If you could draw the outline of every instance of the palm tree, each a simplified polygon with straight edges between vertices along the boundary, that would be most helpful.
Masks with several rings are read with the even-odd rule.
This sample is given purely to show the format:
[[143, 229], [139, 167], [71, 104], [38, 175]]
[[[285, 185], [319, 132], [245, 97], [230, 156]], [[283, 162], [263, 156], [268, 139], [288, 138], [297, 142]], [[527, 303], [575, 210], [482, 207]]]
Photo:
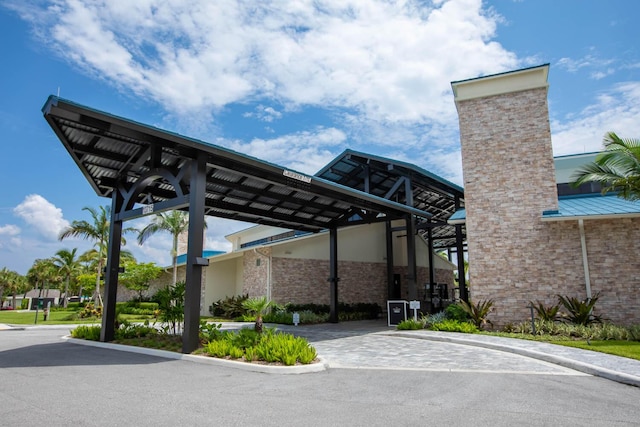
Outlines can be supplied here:
[[[99, 211], [90, 207], [84, 207], [83, 210], [88, 211], [92, 218], [92, 223], [88, 222], [84, 220], [80, 221], [75, 220], [59, 234], [59, 241], [69, 237], [79, 237], [94, 241], [94, 246], [97, 254], [105, 254], [105, 256], [99, 256], [96, 268], [96, 286], [94, 299], [96, 306], [102, 305], [102, 298], [100, 290], [100, 279], [104, 265], [106, 265], [106, 257], [109, 234], [111, 211], [110, 206], [99, 206]], [[122, 233], [133, 231], [136, 229], [130, 228], [125, 228]], [[123, 236], [121, 244], [127, 244]]]
[[53, 262], [65, 278], [65, 286], [63, 304], [65, 308], [67, 307], [68, 299], [69, 284], [71, 276], [78, 272], [80, 268], [80, 263], [76, 257], [77, 248], [73, 248], [71, 251], [64, 249], [59, 250], [53, 260]]
[[602, 184], [602, 194], [612, 191], [617, 192], [619, 197], [629, 200], [640, 200], [640, 139], [622, 139], [613, 132], [608, 132], [604, 138], [604, 147], [605, 151], [597, 156], [594, 162], [585, 165], [578, 169], [573, 176], [574, 181], [571, 185], [577, 186], [589, 182], [597, 182]]
[[10, 283], [14, 272], [10, 270], [5, 267], [3, 267], [0, 271], [0, 307], [2, 303], [2, 299], [4, 292], [4, 290], [10, 288]]
[[171, 252], [173, 271], [173, 285], [177, 284], [177, 259], [178, 239], [180, 234], [188, 230], [189, 221], [188, 214], [182, 211], [171, 211], [167, 213], [157, 213], [149, 224], [140, 231], [138, 235], [138, 243], [142, 245], [149, 237], [161, 231], [169, 232], [172, 236], [172, 248]]
[[245, 309], [252, 313], [255, 313], [256, 317], [255, 324], [254, 328], [257, 333], [262, 333], [263, 329], [263, 315], [267, 313], [268, 309], [272, 306], [272, 301], [268, 301], [266, 296], [258, 298], [252, 298], [245, 300], [242, 304]]

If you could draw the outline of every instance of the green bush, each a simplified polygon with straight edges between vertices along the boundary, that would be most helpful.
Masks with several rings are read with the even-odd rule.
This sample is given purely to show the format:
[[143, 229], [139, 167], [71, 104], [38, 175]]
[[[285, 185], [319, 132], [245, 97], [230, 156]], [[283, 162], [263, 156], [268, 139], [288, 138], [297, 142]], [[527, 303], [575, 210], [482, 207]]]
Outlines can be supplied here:
[[159, 306], [157, 302], [147, 302], [130, 301], [126, 302], [120, 302], [116, 303], [116, 308], [120, 314], [143, 315], [154, 315]]
[[220, 317], [230, 319], [235, 319], [247, 314], [247, 310], [243, 307], [243, 303], [250, 297], [246, 293], [245, 295], [228, 297], [215, 302], [209, 307], [209, 311], [212, 316]]
[[102, 317], [102, 308], [101, 306], [97, 307], [95, 307], [93, 303], [89, 303], [84, 306], [81, 311], [78, 312], [77, 315], [80, 318]]
[[75, 328], [71, 331], [71, 335], [73, 338], [84, 339], [88, 340], [99, 341], [100, 339], [101, 326], [92, 326], [82, 325]]
[[283, 333], [276, 333], [267, 327], [261, 335], [248, 327], [235, 332], [228, 331], [219, 338], [208, 343], [205, 348], [205, 353], [211, 356], [221, 358], [229, 357], [238, 359], [242, 357], [249, 362], [259, 360], [271, 363], [279, 362], [289, 366], [298, 363], [307, 364], [313, 362], [317, 356], [315, 349], [310, 345], [306, 339]]
[[534, 308], [538, 319], [546, 321], [553, 321], [557, 319], [560, 306], [558, 304], [551, 306], [545, 306], [542, 302], [538, 301], [535, 303], [532, 301], [530, 301], [530, 305]]
[[158, 335], [158, 330], [151, 326], [150, 327], [148, 322], [142, 325], [137, 324], [133, 324], [127, 321], [123, 321], [118, 329], [116, 329], [114, 338], [117, 340], [148, 337]]
[[563, 314], [562, 318], [571, 323], [579, 325], [588, 325], [592, 323], [601, 323], [603, 319], [599, 316], [594, 315], [593, 312], [595, 305], [599, 298], [599, 294], [595, 294], [592, 298], [587, 298], [583, 300], [579, 300], [578, 298], [558, 295], [559, 302], [565, 309], [568, 313]]
[[446, 319], [440, 322], [430, 325], [430, 329], [434, 331], [454, 332], [469, 333], [474, 333], [478, 332], [478, 328], [473, 324], [466, 321], [461, 321]]
[[21, 310], [25, 310], [28, 309], [29, 305], [29, 300], [25, 298], [21, 302]]
[[465, 311], [459, 304], [451, 304], [445, 308], [445, 314], [447, 319], [461, 321], [465, 321], [469, 319], [469, 315]]
[[488, 316], [491, 312], [494, 304], [492, 300], [482, 300], [477, 303], [470, 302], [460, 301], [460, 307], [466, 312], [469, 317], [469, 319], [478, 329], [482, 329], [488, 324], [493, 324], [488, 318]]
[[424, 328], [423, 322], [412, 319], [402, 320], [397, 326], [397, 330], [419, 330]]

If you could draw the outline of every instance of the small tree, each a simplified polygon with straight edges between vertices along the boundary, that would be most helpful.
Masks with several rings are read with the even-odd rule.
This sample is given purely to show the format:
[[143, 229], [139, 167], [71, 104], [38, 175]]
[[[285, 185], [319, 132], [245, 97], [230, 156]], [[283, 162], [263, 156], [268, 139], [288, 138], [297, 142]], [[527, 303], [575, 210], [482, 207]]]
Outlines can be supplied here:
[[248, 299], [243, 302], [243, 307], [251, 313], [255, 313], [256, 317], [254, 329], [259, 333], [262, 333], [263, 329], [263, 315], [267, 313], [273, 302], [267, 300], [266, 296], [258, 298], [252, 298]]
[[185, 282], [179, 282], [174, 285], [168, 286], [159, 290], [155, 295], [155, 299], [158, 303], [160, 312], [160, 320], [168, 326], [175, 336], [181, 328], [181, 325], [184, 319]]
[[152, 262], [148, 263], [136, 263], [133, 261], [125, 263], [125, 271], [119, 275], [119, 282], [121, 283], [127, 288], [138, 293], [138, 298], [141, 302], [143, 297], [143, 292], [148, 290], [150, 286], [150, 282], [160, 276], [162, 269]]

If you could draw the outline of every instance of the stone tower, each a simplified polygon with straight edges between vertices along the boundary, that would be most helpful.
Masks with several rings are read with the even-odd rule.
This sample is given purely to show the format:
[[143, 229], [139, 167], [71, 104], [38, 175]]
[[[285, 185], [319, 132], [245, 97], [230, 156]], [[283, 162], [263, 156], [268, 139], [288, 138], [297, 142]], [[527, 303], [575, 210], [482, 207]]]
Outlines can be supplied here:
[[499, 324], [526, 319], [528, 301], [539, 299], [539, 289], [550, 285], [554, 279], [553, 253], [549, 253], [549, 224], [541, 221], [542, 212], [546, 210], [558, 210], [558, 204], [547, 101], [549, 65], [531, 68], [452, 83], [459, 120], [464, 183], [471, 297], [474, 303], [486, 298], [496, 301], [493, 322]]

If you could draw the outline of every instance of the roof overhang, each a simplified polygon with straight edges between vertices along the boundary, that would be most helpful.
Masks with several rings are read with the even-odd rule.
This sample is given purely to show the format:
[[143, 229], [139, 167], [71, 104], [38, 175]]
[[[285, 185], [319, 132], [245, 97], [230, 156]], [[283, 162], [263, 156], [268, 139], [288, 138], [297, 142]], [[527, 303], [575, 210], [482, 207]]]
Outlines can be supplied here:
[[51, 95], [42, 109], [45, 118], [98, 196], [110, 198], [115, 190], [126, 192], [141, 181], [145, 182], [144, 191], [134, 192], [132, 202], [139, 206], [162, 206], [170, 201], [173, 207], [182, 197], [185, 201], [181, 208], [185, 210], [189, 198], [184, 196], [180, 188], [188, 193], [188, 163], [200, 156], [206, 156], [206, 191], [205, 214], [247, 222], [315, 232], [330, 228], [415, 216], [427, 219], [432, 216], [429, 212], [369, 194], [314, 176], [307, 175], [217, 146], [80, 105]]

